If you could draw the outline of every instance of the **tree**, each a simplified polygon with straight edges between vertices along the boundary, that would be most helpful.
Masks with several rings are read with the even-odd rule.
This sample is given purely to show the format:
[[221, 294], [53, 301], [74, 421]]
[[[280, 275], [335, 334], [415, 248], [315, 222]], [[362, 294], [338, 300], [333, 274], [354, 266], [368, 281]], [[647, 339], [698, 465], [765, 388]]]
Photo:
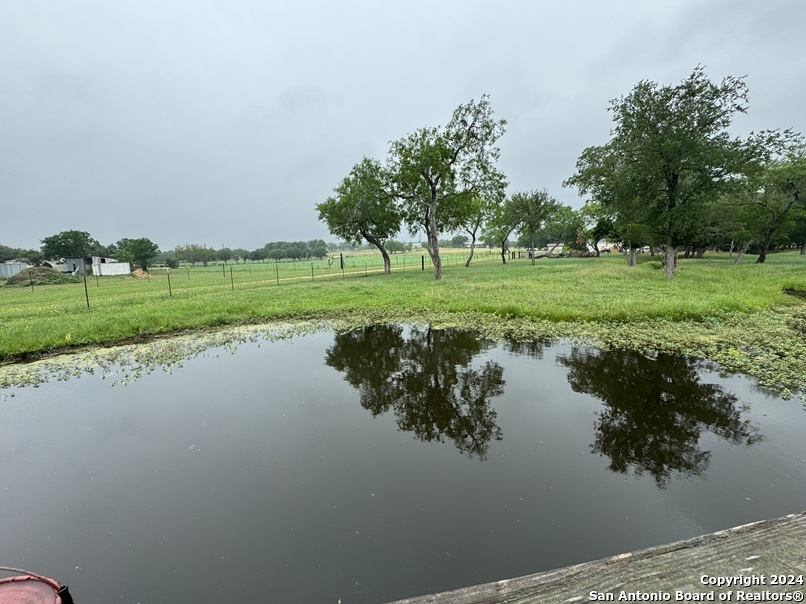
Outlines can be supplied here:
[[250, 259], [254, 261], [262, 261], [268, 258], [267, 251], [262, 247], [258, 248], [250, 253]]
[[352, 243], [360, 243], [362, 239], [376, 247], [382, 255], [384, 264], [384, 272], [388, 274], [392, 268], [384, 242], [399, 231], [402, 219], [400, 211], [390, 190], [388, 175], [379, 162], [365, 157], [361, 163], [355, 165], [348, 176], [334, 189], [335, 195], [315, 207], [319, 212], [319, 219], [324, 220], [332, 234]]
[[43, 256], [48, 259], [55, 259], [72, 257], [75, 258], [81, 258], [93, 255], [98, 251], [101, 245], [98, 241], [91, 237], [89, 233], [83, 231], [73, 230], [67, 230], [41, 240], [43, 245], [41, 249]]
[[266, 252], [266, 257], [272, 259], [276, 262], [278, 262], [282, 259], [286, 257], [286, 252], [285, 248], [279, 247], [274, 248], [270, 249]]
[[207, 263], [215, 258], [215, 250], [202, 245], [194, 244], [188, 244], [183, 246], [176, 246], [175, 253], [177, 260], [191, 263], [191, 266], [195, 266], [196, 263], [201, 263], [207, 267]]
[[312, 240], [307, 242], [307, 246], [309, 257], [320, 258], [320, 259], [326, 257], [328, 252], [326, 244], [322, 239], [318, 239], [316, 240]]
[[586, 203], [602, 225], [603, 230], [609, 229], [611, 235], [629, 249], [627, 259], [629, 266], [635, 266], [637, 249], [643, 245], [657, 242], [653, 240], [653, 229], [649, 226], [653, 221], [652, 209], [635, 194], [624, 162], [610, 143], [599, 147], [591, 147], [585, 150], [577, 161], [577, 173], [565, 182], [563, 186], [575, 186], [584, 194], [591, 194], [591, 199]]
[[245, 261], [251, 257], [251, 253], [247, 250], [242, 248], [237, 248], [232, 250], [233, 257], [237, 264], [239, 260]]
[[500, 199], [481, 196], [475, 196], [467, 205], [467, 210], [459, 221], [461, 227], [470, 237], [470, 250], [469, 255], [465, 263], [465, 267], [469, 267], [473, 258], [478, 234], [482, 228], [492, 218], [496, 207], [503, 201]]
[[800, 255], [806, 255], [806, 204], [801, 204], [793, 210], [791, 214], [792, 225], [788, 234], [791, 242], [797, 245], [800, 250]]
[[4, 245], [0, 245], [0, 262], [4, 262], [15, 259], [18, 257], [19, 250]]
[[442, 269], [439, 247], [439, 233], [445, 231], [451, 232], [458, 229], [470, 203], [478, 195], [502, 200], [506, 183], [504, 175], [495, 167], [501, 151], [494, 145], [505, 131], [505, 120], [495, 120], [488, 97], [484, 94], [478, 102], [472, 101], [458, 107], [446, 127], [425, 127], [391, 144], [389, 162], [391, 179], [395, 195], [402, 203], [405, 220], [412, 234], [423, 228], [426, 234], [428, 252], [433, 262], [435, 280], [441, 279]]
[[544, 190], [540, 191], [535, 190], [523, 193], [514, 193], [510, 199], [510, 211], [513, 219], [517, 221], [518, 228], [529, 237], [532, 265], [535, 266], [535, 237], [537, 232], [542, 229], [551, 216], [559, 210], [560, 204]]
[[451, 246], [455, 248], [461, 248], [465, 246], [469, 239], [467, 236], [459, 234], [461, 235], [455, 235], [451, 240]]
[[566, 205], [557, 203], [542, 226], [542, 235], [546, 237], [546, 245], [555, 244], [548, 250], [550, 254], [562, 242], [567, 249], [586, 250], [586, 242], [583, 235], [584, 227], [584, 220], [581, 213]]
[[786, 220], [791, 209], [804, 205], [804, 193], [806, 189], [806, 155], [801, 154], [800, 156], [771, 162], [764, 172], [762, 181], [756, 190], [752, 191], [753, 203], [763, 208], [763, 218], [760, 223], [760, 250], [756, 263], [764, 263], [773, 237]]
[[233, 250], [227, 247], [223, 247], [219, 250], [215, 251], [215, 259], [221, 261], [225, 264], [234, 257]]
[[613, 220], [603, 212], [601, 204], [593, 201], [588, 201], [579, 211], [581, 231], [580, 235], [585, 241], [588, 247], [592, 248], [597, 258], [601, 255], [598, 245], [600, 240], [610, 238], [617, 237]]
[[[676, 266], [676, 248], [681, 228], [702, 206], [702, 202], [733, 183], [752, 159], [757, 146], [730, 136], [728, 131], [734, 115], [746, 112], [747, 88], [743, 78], [728, 76], [717, 85], [708, 79], [702, 67], [698, 65], [688, 77], [676, 86], [662, 86], [646, 80], [638, 83], [628, 95], [611, 101], [610, 108], [615, 123], [610, 141], [604, 146], [587, 149], [577, 163], [577, 171], [565, 184], [577, 186], [583, 194], [589, 191], [601, 194], [596, 202], [614, 204], [616, 212], [624, 215], [629, 206], [641, 205], [646, 209], [632, 222], [651, 228], [653, 238], [662, 241], [665, 248], [664, 261], [667, 276], [673, 277]], [[602, 171], [609, 167], [615, 176], [609, 177]], [[601, 185], [610, 190], [602, 194]]]
[[124, 238], [115, 244], [117, 250], [116, 255], [118, 260], [128, 262], [133, 269], [137, 267], [147, 272], [149, 267], [153, 265], [160, 252], [158, 246], [146, 238], [128, 239]]
[[400, 241], [389, 239], [385, 243], [385, 247], [387, 251], [394, 254], [406, 251], [406, 244]]
[[511, 197], [501, 204], [495, 207], [487, 226], [487, 230], [485, 237], [489, 242], [501, 247], [501, 253], [502, 263], [506, 265], [506, 254], [508, 247], [508, 239], [511, 233], [518, 228], [521, 223], [521, 217], [516, 206]]
[[44, 259], [43, 255], [40, 251], [32, 249], [20, 249], [16, 250], [18, 254], [17, 258], [22, 261], [34, 266], [41, 266]]

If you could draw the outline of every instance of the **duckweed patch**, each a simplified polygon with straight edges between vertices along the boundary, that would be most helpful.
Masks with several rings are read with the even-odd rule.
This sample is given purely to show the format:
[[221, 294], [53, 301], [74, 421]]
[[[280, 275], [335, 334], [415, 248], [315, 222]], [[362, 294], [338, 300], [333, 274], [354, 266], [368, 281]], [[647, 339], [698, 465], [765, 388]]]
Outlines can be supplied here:
[[28, 363], [10, 364], [0, 367], [0, 388], [8, 393], [14, 387], [35, 386], [51, 380], [64, 380], [86, 374], [99, 374], [117, 384], [126, 384], [158, 369], [169, 373], [182, 366], [185, 360], [206, 354], [211, 349], [221, 347], [233, 353], [246, 341], [262, 345], [273, 341], [321, 331], [343, 332], [374, 324], [401, 323], [447, 327], [458, 326], [474, 330], [481, 339], [572, 343], [607, 349], [638, 351], [646, 354], [671, 353], [716, 363], [723, 374], [740, 373], [754, 378], [761, 387], [780, 393], [784, 398], [795, 397], [806, 401], [806, 307], [784, 307], [750, 312], [725, 312], [695, 320], [677, 321], [665, 318], [624, 321], [554, 321], [532, 317], [504, 316], [480, 312], [438, 312], [424, 308], [394, 313], [377, 309], [339, 313], [335, 316], [311, 320], [230, 327], [156, 339], [142, 344], [90, 349]]

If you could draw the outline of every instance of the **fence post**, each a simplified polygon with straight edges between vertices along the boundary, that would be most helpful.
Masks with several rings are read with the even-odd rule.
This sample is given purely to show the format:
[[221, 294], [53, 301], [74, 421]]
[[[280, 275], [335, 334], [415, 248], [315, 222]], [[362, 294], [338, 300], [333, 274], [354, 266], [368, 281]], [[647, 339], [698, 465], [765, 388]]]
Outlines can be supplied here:
[[225, 279], [226, 275], [225, 263], [222, 263], [222, 275]]
[[314, 264], [315, 263], [311, 262], [311, 274], [312, 282], [314, 282]]
[[421, 261], [422, 271], [424, 271], [425, 270], [424, 255], [421, 255]]
[[279, 275], [278, 264], [279, 263], [275, 262], [275, 266], [276, 278], [277, 286], [279, 286]]
[[167, 267], [166, 270], [168, 280], [169, 296], [170, 297], [172, 297], [171, 283], [170, 280], [170, 267]]
[[86, 272], [84, 272], [83, 275], [83, 280], [85, 292], [85, 295], [88, 309], [90, 308], [90, 304], [88, 294], [87, 284], [86, 277]]
[[187, 277], [189, 281], [190, 277], [189, 267], [186, 267], [187, 271]]
[[231, 287], [234, 292], [234, 285], [233, 270], [231, 266], [230, 268], [231, 286]]
[[340, 264], [342, 271], [343, 273], [344, 271], [344, 264], [343, 253], [340, 252]]

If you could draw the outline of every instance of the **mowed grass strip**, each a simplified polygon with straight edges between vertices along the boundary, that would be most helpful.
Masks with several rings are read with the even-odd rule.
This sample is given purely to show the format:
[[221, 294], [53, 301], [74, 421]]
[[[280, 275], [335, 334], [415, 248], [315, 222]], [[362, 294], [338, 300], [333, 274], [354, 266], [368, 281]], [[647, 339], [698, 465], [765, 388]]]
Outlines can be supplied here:
[[[754, 264], [751, 256], [736, 266], [725, 253], [707, 255], [703, 260], [681, 260], [679, 273], [672, 281], [665, 277], [659, 259], [644, 255], [636, 268], [627, 267], [623, 257], [540, 259], [534, 267], [527, 259], [511, 260], [505, 265], [485, 250], [479, 262], [465, 269], [460, 253], [445, 267], [442, 281], [435, 282], [428, 262], [424, 273], [415, 262], [420, 255], [408, 255], [406, 272], [393, 258], [391, 275], [362, 271], [364, 259], [354, 260], [359, 269], [348, 266], [342, 279], [341, 269], [314, 264], [314, 282], [310, 276], [310, 263], [299, 263], [293, 270], [284, 265], [278, 287], [273, 264], [233, 267], [232, 274], [219, 268], [196, 269], [171, 271], [171, 297], [165, 270], [153, 270], [150, 280], [113, 277], [87, 279], [90, 305], [87, 309], [83, 283], [30, 288], [0, 287], [0, 360], [11, 361], [33, 354], [92, 344], [109, 344], [141, 337], [225, 325], [299, 319], [336, 319], [352, 315], [428, 318], [429, 314], [478, 313], [509, 319], [518, 318], [580, 323], [608, 323], [619, 324], [656, 319], [700, 321], [709, 317], [787, 305], [803, 305], [803, 299], [785, 294], [784, 289], [806, 290], [806, 257], [792, 252], [771, 255], [763, 266]], [[380, 259], [368, 255], [367, 266], [372, 261], [377, 271]]]

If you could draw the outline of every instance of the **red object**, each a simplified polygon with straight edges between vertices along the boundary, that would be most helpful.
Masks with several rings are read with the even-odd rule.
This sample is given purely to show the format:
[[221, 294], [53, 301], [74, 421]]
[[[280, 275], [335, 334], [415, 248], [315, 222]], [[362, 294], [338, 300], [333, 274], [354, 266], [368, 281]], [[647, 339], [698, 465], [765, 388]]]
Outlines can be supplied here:
[[7, 578], [0, 578], [0, 603], [5, 604], [66, 604], [72, 602], [71, 598], [65, 602], [59, 593], [64, 593], [64, 588], [55, 580], [42, 576], [31, 574], [26, 574]]

